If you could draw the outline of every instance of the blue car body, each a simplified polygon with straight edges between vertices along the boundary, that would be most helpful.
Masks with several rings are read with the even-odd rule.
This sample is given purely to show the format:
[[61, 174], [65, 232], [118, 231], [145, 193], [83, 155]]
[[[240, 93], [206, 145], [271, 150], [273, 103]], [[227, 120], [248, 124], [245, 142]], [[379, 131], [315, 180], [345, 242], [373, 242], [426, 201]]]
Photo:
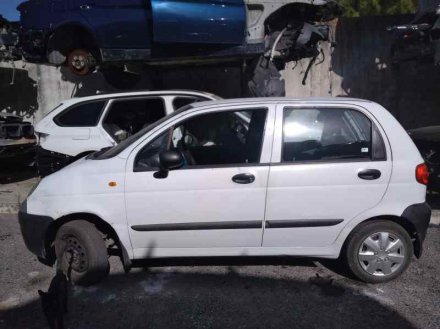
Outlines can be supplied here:
[[[47, 50], [45, 45], [52, 32], [68, 26], [76, 26], [89, 31], [103, 55], [111, 59], [127, 56], [127, 52], [131, 51], [132, 59], [146, 59], [151, 56], [151, 50], [154, 44], [166, 45], [186, 44], [209, 45], [223, 45], [227, 46], [242, 45], [245, 40], [246, 16], [246, 8], [243, 0], [212, 0], [208, 1], [196, 0], [92, 0], [30, 0], [21, 4], [18, 8], [21, 13], [21, 25], [24, 32], [23, 39], [27, 41], [27, 45], [32, 44], [33, 49], [27, 49], [28, 54], [43, 58]], [[144, 50], [139, 52], [135, 50]]]
[[21, 14], [21, 29], [20, 42], [22, 53], [28, 61], [42, 61], [57, 65], [67, 64], [71, 71], [79, 75], [89, 74], [97, 65], [111, 62], [124, 63], [136, 61], [147, 62], [187, 63], [197, 61], [205, 61], [210, 58], [216, 60], [221, 57], [235, 58], [270, 54], [270, 59], [282, 63], [304, 57], [317, 57], [319, 41], [327, 41], [329, 26], [322, 26], [323, 22], [332, 20], [341, 13], [340, 7], [335, 0], [28, 0], [19, 5], [18, 9]]

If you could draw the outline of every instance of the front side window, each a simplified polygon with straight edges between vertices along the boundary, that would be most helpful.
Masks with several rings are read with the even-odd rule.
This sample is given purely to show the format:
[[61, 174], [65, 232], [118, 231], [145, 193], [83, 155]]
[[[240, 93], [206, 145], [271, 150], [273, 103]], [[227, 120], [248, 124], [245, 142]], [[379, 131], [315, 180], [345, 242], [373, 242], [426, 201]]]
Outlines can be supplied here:
[[54, 122], [60, 126], [67, 127], [92, 127], [97, 125], [102, 112], [106, 103], [106, 100], [99, 101], [93, 102], [88, 102], [72, 106], [61, 113], [54, 118]]
[[175, 150], [180, 151], [184, 159], [184, 167], [200, 166], [233, 165], [259, 163], [263, 141], [267, 110], [262, 108], [253, 110], [219, 112], [200, 115], [187, 120], [164, 132], [158, 137], [143, 148], [136, 157], [135, 166], [138, 170], [146, 170], [159, 167], [159, 153], [168, 150]]
[[111, 105], [103, 122], [103, 127], [110, 135], [118, 143], [135, 134], [147, 126], [157, 121], [166, 115], [165, 106], [164, 102], [162, 98], [153, 98], [140, 98], [128, 99], [114, 100]]
[[363, 114], [357, 111], [348, 109], [318, 108], [303, 109], [291, 108], [284, 109], [283, 139], [282, 162], [309, 161], [327, 161], [347, 159], [373, 159], [372, 138], [372, 122]]

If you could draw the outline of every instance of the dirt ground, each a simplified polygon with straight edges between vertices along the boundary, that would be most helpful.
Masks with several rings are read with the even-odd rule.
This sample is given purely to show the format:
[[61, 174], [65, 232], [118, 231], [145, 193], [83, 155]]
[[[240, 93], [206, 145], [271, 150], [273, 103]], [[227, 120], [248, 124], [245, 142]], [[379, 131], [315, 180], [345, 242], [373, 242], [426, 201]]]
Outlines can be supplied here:
[[[71, 287], [69, 301], [69, 313], [66, 318], [66, 328], [76, 329], [119, 328], [337, 328], [394, 328], [399, 329], [412, 328], [435, 329], [440, 328], [440, 227], [434, 226], [429, 229], [423, 258], [414, 261], [407, 272], [400, 278], [387, 284], [371, 285], [357, 282], [335, 273], [328, 268], [338, 269], [333, 262], [320, 262], [311, 260], [278, 258], [229, 260], [216, 260], [202, 266], [190, 266], [184, 263], [179, 266], [169, 266], [133, 269], [128, 275], [124, 273], [117, 259], [111, 259], [112, 269], [109, 278], [99, 285], [87, 288]], [[0, 328], [47, 328], [37, 293], [38, 289], [46, 290], [55, 271], [39, 263], [24, 246], [15, 215], [0, 215]], [[321, 279], [316, 280], [316, 274], [320, 275]]]

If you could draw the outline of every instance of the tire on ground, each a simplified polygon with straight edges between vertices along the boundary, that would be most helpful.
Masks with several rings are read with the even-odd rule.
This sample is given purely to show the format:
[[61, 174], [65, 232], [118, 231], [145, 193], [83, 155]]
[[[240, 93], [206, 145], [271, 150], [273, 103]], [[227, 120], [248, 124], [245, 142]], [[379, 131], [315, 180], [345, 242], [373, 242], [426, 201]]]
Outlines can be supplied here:
[[[413, 253], [413, 245], [410, 237], [407, 231], [401, 226], [389, 220], [375, 220], [362, 223], [354, 229], [347, 239], [341, 257], [350, 272], [359, 280], [370, 283], [380, 283], [390, 281], [401, 275], [409, 266]], [[386, 232], [391, 233], [397, 237], [402, 241], [404, 248], [404, 259], [402, 265], [391, 274], [386, 276], [376, 276], [369, 273], [363, 269], [358, 258], [358, 253], [364, 240], [371, 235], [380, 232]]]
[[[55, 241], [55, 250], [57, 258], [57, 265], [70, 279], [73, 283], [86, 286], [99, 282], [107, 276], [109, 271], [109, 266], [107, 249], [104, 241], [100, 233], [93, 224], [84, 220], [75, 220], [62, 225], [57, 233]], [[73, 268], [70, 261], [71, 253], [67, 254], [68, 243], [66, 242], [69, 237], [74, 237], [81, 246], [84, 251], [84, 256], [88, 267], [82, 271], [78, 271]]]

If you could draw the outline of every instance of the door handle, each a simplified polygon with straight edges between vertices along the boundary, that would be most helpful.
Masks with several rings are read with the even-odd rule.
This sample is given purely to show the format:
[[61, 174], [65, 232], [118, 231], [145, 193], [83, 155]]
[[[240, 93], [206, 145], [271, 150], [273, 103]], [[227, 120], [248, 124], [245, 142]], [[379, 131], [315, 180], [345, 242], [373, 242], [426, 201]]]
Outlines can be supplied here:
[[381, 177], [381, 173], [379, 170], [375, 169], [368, 169], [361, 171], [358, 173], [358, 177], [365, 180], [375, 180]]
[[247, 173], [241, 173], [243, 174], [238, 174], [232, 177], [232, 181], [238, 184], [249, 184], [254, 182], [255, 180], [255, 176], [251, 174]]

